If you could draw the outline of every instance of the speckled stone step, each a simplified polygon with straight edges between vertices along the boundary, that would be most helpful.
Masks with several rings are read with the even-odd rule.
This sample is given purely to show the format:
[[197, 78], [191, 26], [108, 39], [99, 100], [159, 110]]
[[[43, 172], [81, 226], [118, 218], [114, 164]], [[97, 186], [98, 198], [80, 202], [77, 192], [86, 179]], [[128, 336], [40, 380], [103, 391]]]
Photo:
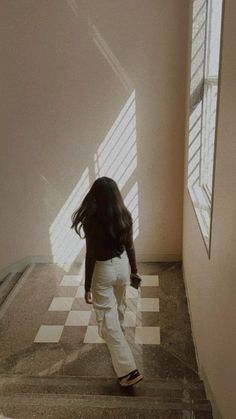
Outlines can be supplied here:
[[0, 305], [4, 302], [7, 297], [18, 281], [22, 274], [23, 273], [17, 272], [13, 273], [11, 273], [7, 275], [4, 279], [1, 279], [0, 284]]
[[135, 385], [128, 388], [122, 388], [115, 377], [60, 376], [50, 376], [46, 377], [13, 375], [0, 375], [0, 394], [19, 393], [72, 394], [89, 395], [100, 395], [121, 396], [125, 395], [139, 397], [147, 397], [151, 396], [160, 399], [165, 399], [198, 400], [202, 400], [206, 398], [204, 387], [202, 381], [197, 381], [189, 382], [186, 380], [176, 380], [152, 379], [144, 377], [142, 381]]
[[211, 418], [211, 408], [210, 403], [206, 400], [199, 400], [196, 402], [191, 402], [187, 403], [180, 400], [168, 401], [164, 401], [151, 397], [144, 397], [136, 398], [125, 396], [78, 395], [76, 394], [42, 394], [34, 393], [32, 394], [12, 394], [0, 396], [0, 405], [4, 415], [13, 418], [57, 418], [92, 418], [97, 419], [102, 418], [161, 418], [165, 419], [174, 418], [192, 418], [194, 412], [201, 413], [200, 418]]
[[190, 382], [178, 380], [145, 379], [133, 387], [127, 388], [122, 388], [114, 377], [69, 377], [59, 376], [43, 377], [9, 376], [5, 375], [0, 377], [0, 406], [5, 416], [12, 418], [54, 418], [58, 419], [79, 418], [102, 418], [144, 418], [177, 419], [181, 418], [188, 419], [212, 419], [210, 402], [206, 399], [202, 381]]

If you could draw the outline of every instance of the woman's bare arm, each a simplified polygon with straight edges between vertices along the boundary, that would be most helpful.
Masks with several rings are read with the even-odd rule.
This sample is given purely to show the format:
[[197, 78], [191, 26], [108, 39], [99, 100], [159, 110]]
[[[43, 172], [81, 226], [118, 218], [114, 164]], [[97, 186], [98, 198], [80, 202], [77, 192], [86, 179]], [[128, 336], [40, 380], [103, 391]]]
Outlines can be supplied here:
[[96, 259], [93, 258], [86, 255], [85, 264], [85, 290], [86, 292], [91, 291], [91, 286], [93, 273], [96, 260]]
[[135, 251], [133, 240], [133, 228], [132, 225], [127, 239], [125, 245], [125, 247], [129, 261], [129, 262], [131, 269], [131, 273], [135, 273], [134, 274], [138, 272], [136, 260], [136, 256]]
[[94, 251], [94, 243], [93, 239], [90, 235], [85, 233], [86, 243], [86, 247], [85, 266], [85, 291], [87, 292], [91, 290], [91, 286], [93, 273], [96, 260], [96, 257]]

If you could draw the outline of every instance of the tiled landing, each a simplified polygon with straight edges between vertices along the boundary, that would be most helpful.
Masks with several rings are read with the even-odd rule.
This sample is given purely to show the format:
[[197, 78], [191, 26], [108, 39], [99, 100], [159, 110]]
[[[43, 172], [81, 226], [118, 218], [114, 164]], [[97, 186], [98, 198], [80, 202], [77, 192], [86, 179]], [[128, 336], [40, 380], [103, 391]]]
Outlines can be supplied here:
[[[34, 340], [35, 343], [58, 343], [60, 340], [65, 342], [67, 338], [72, 332], [76, 335], [79, 343], [98, 343], [105, 344], [105, 341], [99, 336], [98, 331], [95, 313], [92, 304], [87, 304], [84, 300], [84, 279], [82, 275], [64, 275], [59, 286], [59, 295], [62, 290], [63, 296], [54, 296], [45, 315], [46, 324], [41, 324]], [[158, 296], [159, 279], [158, 275], [142, 275], [142, 287], [138, 291], [130, 286], [127, 286], [126, 296], [127, 308], [125, 312], [125, 334], [130, 342], [137, 344], [160, 344], [159, 309], [159, 300]]]
[[[34, 376], [50, 376], [54, 375], [81, 376], [115, 377], [108, 348], [97, 332], [95, 313], [90, 305], [85, 302], [83, 292], [83, 277], [80, 266], [74, 266], [72, 272], [66, 272], [56, 265], [50, 264], [37, 264], [24, 282], [17, 284], [17, 291], [13, 300], [2, 316], [0, 308], [0, 374], [20, 374]], [[143, 279], [142, 285], [138, 292], [129, 286], [127, 290], [127, 303], [125, 333], [138, 367], [144, 375], [159, 379], [181, 379], [193, 381], [198, 380], [197, 368], [183, 280], [180, 263], [139, 263], [139, 271]]]
[[29, 275], [19, 282], [10, 304], [0, 309], [0, 413], [4, 418], [39, 419], [71, 419], [78, 417], [85, 419], [125, 419], [129, 418], [162, 419], [212, 419], [210, 403], [206, 399], [203, 383], [199, 380], [181, 268], [181, 263], [139, 263], [139, 271], [143, 278], [142, 287], [137, 291], [128, 286], [125, 332], [138, 367], [145, 378], [133, 388], [121, 388], [113, 369], [108, 347], [98, 335], [95, 314], [91, 306], [84, 302], [83, 277], [79, 266], [74, 266], [70, 273], [66, 273], [57, 266], [50, 264], [38, 264], [29, 271]]

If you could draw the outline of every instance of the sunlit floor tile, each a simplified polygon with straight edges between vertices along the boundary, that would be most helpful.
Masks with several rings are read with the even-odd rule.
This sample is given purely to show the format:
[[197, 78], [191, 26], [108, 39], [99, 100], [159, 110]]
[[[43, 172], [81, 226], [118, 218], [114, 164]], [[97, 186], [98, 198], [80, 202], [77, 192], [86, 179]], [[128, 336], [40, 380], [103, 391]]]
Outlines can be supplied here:
[[89, 324], [90, 317], [91, 315], [91, 311], [70, 311], [66, 320], [65, 326], [84, 326]]
[[56, 291], [55, 296], [56, 297], [75, 297], [77, 292], [78, 286], [59, 286]]
[[80, 285], [82, 280], [82, 275], [64, 275], [62, 281], [61, 280], [60, 286], [73, 286]]
[[159, 286], [159, 276], [157, 275], [141, 275], [142, 279], [141, 287], [142, 286]]
[[124, 322], [124, 327], [135, 327], [136, 325], [136, 313], [135, 313], [131, 311], [127, 310], [125, 311]]
[[51, 343], [49, 342], [55, 343], [59, 342], [63, 329], [64, 326], [62, 325], [41, 325], [34, 341], [35, 342], [44, 342]]
[[54, 297], [48, 309], [50, 311], [68, 311], [71, 309], [74, 299], [75, 298], [69, 297]]
[[141, 327], [136, 327], [135, 332], [135, 343], [138, 344], [160, 344], [160, 328], [158, 327], [145, 327], [139, 326]]
[[87, 329], [86, 334], [84, 339], [84, 343], [105, 343], [104, 339], [101, 338], [98, 333], [98, 326], [88, 326]]
[[157, 298], [139, 298], [138, 301], [137, 307], [137, 311], [150, 311], [148, 312], [155, 311], [159, 311], [159, 299]]
[[76, 295], [77, 298], [84, 298], [85, 293], [84, 286], [80, 285], [77, 290]]

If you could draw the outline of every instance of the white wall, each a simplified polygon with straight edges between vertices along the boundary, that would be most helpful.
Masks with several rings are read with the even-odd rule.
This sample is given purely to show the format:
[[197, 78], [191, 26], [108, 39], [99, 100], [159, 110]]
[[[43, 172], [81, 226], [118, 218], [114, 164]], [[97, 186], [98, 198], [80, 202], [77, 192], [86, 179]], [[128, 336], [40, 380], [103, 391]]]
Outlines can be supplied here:
[[[1, 24], [0, 28], [2, 77], [1, 106], [1, 209], [1, 240], [0, 269], [29, 256], [38, 256], [40, 260], [50, 259], [57, 251], [57, 261], [67, 262], [67, 252], [72, 260], [79, 252], [79, 243], [68, 233], [71, 213], [78, 205], [81, 176], [88, 170], [90, 186], [94, 179], [94, 156], [131, 94], [135, 91], [137, 142], [137, 166], [122, 189], [124, 197], [138, 181], [139, 235], [135, 241], [139, 260], [171, 260], [181, 258], [182, 234], [182, 224], [185, 82], [186, 73], [188, 1], [184, 0], [134, 0], [95, 0], [91, 1], [75, 0], [2, 0], [0, 4]], [[77, 184], [74, 199], [70, 198]]]
[[223, 46], [219, 110], [214, 197], [211, 256], [209, 260], [205, 248], [186, 186], [187, 166], [187, 139], [186, 137], [185, 163], [184, 224], [183, 247], [183, 262], [194, 336], [202, 375], [205, 380], [210, 396], [216, 405], [216, 417], [220, 416], [219, 410], [224, 419], [234, 419], [236, 406], [236, 388], [235, 384], [236, 370], [236, 283], [235, 279], [236, 265], [236, 143], [236, 121], [235, 117], [236, 101], [236, 85], [235, 81], [236, 67], [235, 57], [236, 53], [236, 28], [235, 23], [236, 3], [232, 0], [227, 0], [225, 4], [225, 12], [223, 30]]

